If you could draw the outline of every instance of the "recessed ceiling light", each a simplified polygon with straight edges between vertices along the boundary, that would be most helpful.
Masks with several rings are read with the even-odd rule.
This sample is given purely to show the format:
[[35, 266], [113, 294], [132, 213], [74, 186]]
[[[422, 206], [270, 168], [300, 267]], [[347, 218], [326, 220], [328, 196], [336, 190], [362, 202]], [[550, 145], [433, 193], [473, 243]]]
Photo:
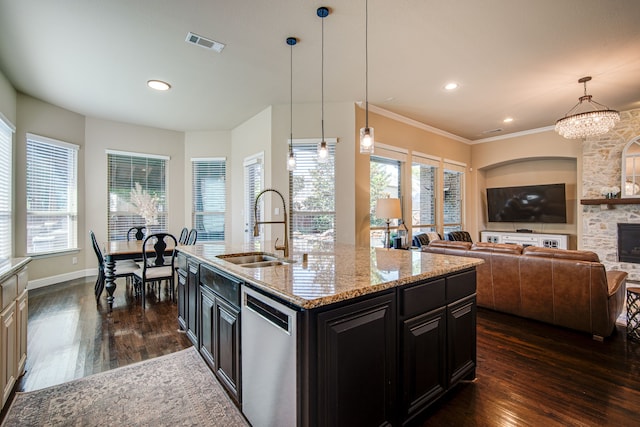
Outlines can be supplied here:
[[157, 80], [149, 80], [147, 83], [148, 86], [154, 90], [163, 91], [169, 90], [172, 86], [170, 84], [163, 81]]
[[459, 87], [458, 83], [454, 82], [449, 82], [451, 83], [447, 83], [444, 87], [445, 89], [450, 91], [453, 90], [457, 89]]
[[504, 119], [503, 122], [504, 123], [509, 123], [513, 122], [514, 119], [512, 117], [508, 117]]

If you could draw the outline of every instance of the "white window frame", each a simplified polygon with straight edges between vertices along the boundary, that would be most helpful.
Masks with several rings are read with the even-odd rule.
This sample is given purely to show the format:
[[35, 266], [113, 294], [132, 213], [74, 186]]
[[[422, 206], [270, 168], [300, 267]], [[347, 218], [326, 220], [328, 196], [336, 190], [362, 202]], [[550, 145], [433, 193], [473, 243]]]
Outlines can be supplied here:
[[[255, 199], [260, 192], [265, 189], [264, 178], [264, 151], [245, 158], [243, 163], [244, 171], [244, 219], [245, 223], [244, 236], [244, 242], [249, 245], [262, 244], [265, 237], [263, 232], [259, 237], [253, 237], [253, 231], [255, 222], [254, 215], [254, 209]], [[258, 206], [258, 218], [260, 218], [260, 213], [264, 211], [264, 202], [262, 199]]]
[[[213, 158], [192, 158], [192, 226], [198, 231], [198, 241], [225, 241], [226, 231], [226, 222], [225, 218], [226, 212], [227, 188], [226, 183], [226, 157], [215, 157]], [[204, 224], [211, 221], [217, 222], [216, 218], [222, 217], [222, 230], [220, 238], [212, 238], [212, 233], [218, 233], [208, 229]], [[211, 194], [212, 186], [217, 186], [216, 180], [222, 180], [222, 189], [216, 188], [215, 194]], [[215, 182], [204, 183], [205, 177]], [[201, 173], [197, 171], [200, 167], [207, 170]], [[222, 209], [217, 209], [213, 208], [221, 203]], [[206, 204], [213, 207], [205, 209]], [[205, 186], [210, 188], [203, 188]]]
[[461, 162], [453, 161], [455, 160], [443, 159], [443, 185], [445, 184], [444, 175], [447, 171], [461, 174], [460, 175], [460, 222], [452, 223], [446, 223], [445, 220], [444, 210], [446, 209], [444, 192], [447, 190], [444, 187], [442, 194], [443, 200], [442, 204], [443, 208], [443, 235], [446, 239], [446, 234], [452, 231], [461, 231], [465, 229], [465, 192], [466, 170], [466, 164]]
[[14, 252], [13, 245], [13, 166], [13, 136], [17, 128], [0, 112], [0, 261], [5, 261], [11, 258]]
[[[127, 240], [127, 230], [133, 226], [147, 225], [152, 230], [147, 230], [147, 233], [167, 230], [169, 212], [168, 199], [168, 166], [169, 156], [113, 150], [107, 149], [107, 232], [108, 240]], [[130, 164], [133, 168], [137, 161], [140, 166], [143, 162], [147, 164], [143, 170], [148, 166], [149, 161], [159, 161], [162, 169], [160, 185], [155, 187], [148, 184], [148, 176], [144, 179], [136, 179], [130, 170], [128, 182], [122, 181], [117, 191], [112, 191], [112, 156], [130, 157]], [[157, 213], [155, 217], [157, 224], [146, 224], [146, 219], [136, 212], [136, 207], [131, 201], [131, 192], [135, 187], [137, 182], [147, 198], [155, 198], [157, 203]], [[126, 192], [118, 194], [126, 188]]]
[[[333, 167], [329, 172], [333, 179], [328, 183], [327, 192], [332, 198], [333, 209], [321, 211], [302, 208], [295, 209], [302, 200], [298, 198], [294, 188], [295, 176], [310, 183], [311, 177], [302, 173], [301, 169], [304, 163], [308, 168], [318, 164], [317, 159], [317, 145], [322, 139], [316, 138], [289, 140], [296, 158], [296, 171], [289, 171], [289, 210], [291, 243], [294, 250], [310, 252], [329, 251], [333, 249], [336, 239], [335, 231], [337, 226], [335, 179], [335, 152], [338, 138], [325, 138], [329, 152], [328, 160], [320, 165], [324, 168]], [[295, 224], [309, 221], [309, 218], [318, 218], [323, 216], [331, 216], [333, 227], [321, 232], [301, 232], [295, 228]], [[310, 154], [305, 163], [301, 155], [301, 149]], [[313, 196], [313, 192], [305, 192], [307, 197]]]
[[438, 212], [440, 201], [438, 197], [438, 183], [440, 176], [441, 159], [440, 158], [417, 152], [412, 152], [412, 171], [414, 166], [423, 167], [429, 167], [434, 169], [433, 196], [434, 223], [423, 224], [419, 221], [414, 224], [413, 215], [415, 211], [420, 211], [422, 208], [418, 202], [418, 206], [413, 206], [413, 172], [412, 175], [412, 188], [411, 227], [413, 234], [417, 234], [415, 230], [428, 231], [437, 231], [438, 219]]
[[[27, 231], [26, 252], [28, 256], [44, 255], [78, 250], [77, 245], [78, 210], [77, 205], [78, 145], [30, 133], [26, 133], [26, 217]], [[60, 204], [62, 197], [55, 200], [49, 196], [53, 194], [64, 195], [64, 203]]]

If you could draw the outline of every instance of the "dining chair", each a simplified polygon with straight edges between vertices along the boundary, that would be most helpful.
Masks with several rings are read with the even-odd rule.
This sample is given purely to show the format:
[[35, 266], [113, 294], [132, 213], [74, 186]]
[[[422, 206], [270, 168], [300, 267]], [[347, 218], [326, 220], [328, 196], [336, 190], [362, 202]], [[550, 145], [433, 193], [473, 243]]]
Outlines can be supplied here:
[[133, 226], [128, 230], [127, 235], [127, 241], [131, 240], [132, 235], [131, 237], [132, 231], [136, 230], [134, 235], [136, 240], [143, 240], [145, 234], [146, 228], [146, 226]]
[[[167, 281], [170, 298], [174, 300], [174, 271], [177, 240], [172, 234], [166, 233], [155, 233], [146, 237], [143, 243], [143, 248], [153, 245], [153, 251], [148, 252], [144, 249], [142, 267], [138, 268], [134, 273], [134, 279], [142, 294], [142, 303], [143, 309], [146, 305], [146, 288], [148, 283], [157, 284], [160, 291], [160, 282]], [[167, 248], [171, 242], [174, 248], [168, 255], [166, 252]]]
[[193, 228], [192, 228], [189, 233], [188, 236], [186, 243], [186, 245], [193, 245], [196, 243], [197, 239], [197, 230]]
[[[98, 276], [94, 288], [96, 299], [99, 299], [105, 285], [105, 260], [97, 240], [93, 231], [90, 231], [90, 235], [94, 251], [98, 261]], [[119, 261], [116, 261], [114, 271], [114, 278], [124, 277], [128, 280], [133, 277], [134, 272], [139, 269], [139, 265], [132, 260], [123, 260]]]
[[178, 240], [179, 244], [183, 245], [186, 244], [188, 238], [189, 230], [187, 227], [184, 227], [181, 231], [180, 235]]

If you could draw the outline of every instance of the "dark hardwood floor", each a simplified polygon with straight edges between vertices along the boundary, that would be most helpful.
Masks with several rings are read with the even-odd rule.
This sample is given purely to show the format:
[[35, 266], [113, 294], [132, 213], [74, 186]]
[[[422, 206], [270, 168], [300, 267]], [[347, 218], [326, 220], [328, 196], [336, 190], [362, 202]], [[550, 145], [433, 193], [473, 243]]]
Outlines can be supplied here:
[[29, 291], [28, 352], [25, 375], [21, 378], [16, 388], [20, 391], [29, 391], [42, 388], [187, 348], [191, 344], [184, 334], [178, 331], [177, 318], [177, 305], [168, 298], [164, 284], [161, 291], [148, 292], [146, 298], [146, 311], [141, 308], [141, 298], [136, 298], [130, 286], [126, 284], [125, 279], [118, 279], [113, 312], [109, 313], [104, 292], [98, 305], [94, 295], [94, 282], [90, 280], [62, 284]]
[[[602, 342], [593, 341], [589, 335], [486, 310], [478, 309], [478, 363], [476, 380], [458, 385], [449, 396], [432, 408], [419, 426], [640, 426], [640, 342], [628, 341], [623, 327], [619, 325], [615, 335]], [[176, 304], [168, 300], [163, 288], [159, 302], [156, 295], [147, 295], [147, 307], [144, 312], [124, 281], [120, 278], [113, 311], [109, 316], [104, 295], [97, 307], [93, 292], [93, 282], [89, 280], [29, 291], [29, 333], [27, 371], [16, 386], [19, 391], [27, 391], [41, 388], [186, 348], [191, 344], [183, 333], [178, 332]]]

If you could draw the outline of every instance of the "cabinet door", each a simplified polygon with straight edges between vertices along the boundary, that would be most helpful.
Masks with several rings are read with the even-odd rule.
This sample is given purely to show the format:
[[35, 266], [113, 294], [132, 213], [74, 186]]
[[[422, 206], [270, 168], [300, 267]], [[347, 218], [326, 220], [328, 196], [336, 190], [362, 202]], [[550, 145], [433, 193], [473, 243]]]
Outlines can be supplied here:
[[198, 337], [198, 313], [197, 308], [199, 299], [198, 296], [199, 286], [198, 269], [198, 265], [190, 262], [188, 263], [187, 280], [187, 335], [196, 348], [199, 348]]
[[376, 426], [392, 424], [394, 418], [393, 409], [395, 401], [395, 316], [395, 293], [390, 293], [319, 313], [317, 319], [318, 343], [317, 341], [318, 403], [317, 414], [319, 426], [353, 426], [357, 425]]
[[427, 313], [413, 317], [402, 322], [401, 350], [402, 398], [402, 420], [406, 422], [442, 395], [447, 389], [446, 331], [446, 308], [442, 307]]
[[187, 271], [178, 268], [177, 273], [177, 294], [178, 316], [178, 320], [179, 326], [183, 331], [187, 331], [187, 313], [188, 307], [187, 280]]
[[199, 328], [200, 332], [200, 352], [204, 359], [212, 370], [215, 370], [214, 348], [215, 336], [215, 328], [214, 324], [215, 314], [215, 296], [210, 290], [203, 286], [202, 285], [200, 292], [200, 302], [199, 306], [201, 315]]
[[28, 313], [28, 293], [26, 288], [17, 299], [17, 349], [17, 366], [16, 375], [20, 376], [24, 371], [27, 355], [27, 335]]
[[215, 347], [216, 369], [216, 373], [222, 382], [235, 397], [239, 402], [240, 398], [240, 347], [239, 310], [230, 305], [220, 298], [216, 298], [215, 309], [215, 337], [216, 343]]
[[476, 355], [476, 299], [474, 295], [458, 301], [448, 306], [447, 311], [448, 344], [447, 348], [449, 365], [449, 382], [451, 386], [462, 379], [475, 379]]
[[16, 304], [14, 300], [0, 315], [0, 329], [1, 345], [0, 366], [1, 371], [0, 376], [2, 391], [2, 404], [3, 406], [11, 392], [16, 380], [15, 374], [17, 365], [16, 354], [17, 354], [16, 347], [17, 342], [16, 339], [17, 328], [16, 309]]

